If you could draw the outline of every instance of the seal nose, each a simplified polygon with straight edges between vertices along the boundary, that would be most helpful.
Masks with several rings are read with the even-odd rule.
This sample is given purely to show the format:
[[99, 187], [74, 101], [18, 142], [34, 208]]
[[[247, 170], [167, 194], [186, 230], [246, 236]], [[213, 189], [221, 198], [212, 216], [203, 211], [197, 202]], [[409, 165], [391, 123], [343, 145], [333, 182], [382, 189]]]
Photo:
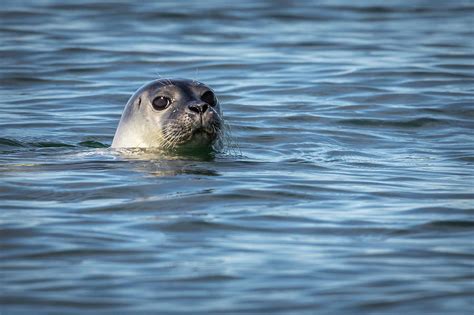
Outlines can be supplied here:
[[199, 114], [203, 114], [204, 113], [208, 110], [209, 106], [207, 103], [203, 103], [201, 104], [192, 104], [187, 107], [191, 110], [191, 111]]

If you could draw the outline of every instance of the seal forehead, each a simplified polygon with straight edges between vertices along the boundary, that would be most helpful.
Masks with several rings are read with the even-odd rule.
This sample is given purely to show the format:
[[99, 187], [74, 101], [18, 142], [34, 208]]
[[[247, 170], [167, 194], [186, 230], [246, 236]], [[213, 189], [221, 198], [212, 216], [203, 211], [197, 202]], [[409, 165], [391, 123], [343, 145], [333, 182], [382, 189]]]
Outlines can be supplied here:
[[141, 93], [145, 92], [152, 96], [164, 92], [173, 94], [178, 93], [182, 93], [189, 96], [194, 95], [198, 95], [202, 94], [204, 90], [211, 90], [208, 86], [198, 81], [185, 79], [160, 79], [151, 82], [143, 87], [140, 92]]
[[192, 88], [193, 87], [204, 87], [210, 89], [205, 84], [195, 80], [183, 79], [159, 79], [149, 83], [147, 86], [150, 87], [154, 87], [158, 88], [168, 86], [174, 86], [183, 88], [184, 87]]

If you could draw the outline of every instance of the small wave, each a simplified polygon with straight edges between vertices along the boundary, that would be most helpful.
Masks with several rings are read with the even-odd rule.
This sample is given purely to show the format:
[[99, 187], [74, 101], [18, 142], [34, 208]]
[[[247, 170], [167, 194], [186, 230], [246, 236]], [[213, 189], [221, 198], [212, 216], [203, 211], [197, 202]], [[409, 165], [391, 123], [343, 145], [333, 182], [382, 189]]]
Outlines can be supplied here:
[[91, 141], [83, 141], [77, 144], [79, 145], [79, 146], [91, 148], [105, 148], [109, 147], [109, 146], [98, 141], [93, 141], [93, 140]]
[[34, 147], [40, 147], [44, 148], [55, 147], [74, 147], [74, 145], [58, 142], [34, 142], [28, 144]]
[[443, 120], [425, 117], [419, 118], [410, 120], [402, 121], [379, 119], [368, 119], [364, 118], [358, 119], [347, 119], [339, 120], [339, 123], [350, 125], [362, 126], [371, 127], [388, 127], [411, 128], [419, 128], [429, 126], [438, 125], [443, 123]]
[[14, 147], [25, 147], [25, 145], [21, 142], [16, 140], [5, 138], [0, 138], [0, 148], [1, 146]]
[[416, 228], [422, 229], [425, 230], [438, 230], [436, 231], [445, 230], [470, 230], [474, 228], [474, 221], [460, 220], [440, 220], [436, 221], [433, 221], [423, 224], [417, 226]]
[[34, 148], [52, 148], [75, 147], [100, 148], [105, 148], [110, 147], [105, 144], [98, 141], [92, 140], [88, 140], [80, 142], [77, 144], [73, 144], [61, 142], [49, 141], [22, 141], [14, 139], [6, 138], [0, 138], [0, 147]]

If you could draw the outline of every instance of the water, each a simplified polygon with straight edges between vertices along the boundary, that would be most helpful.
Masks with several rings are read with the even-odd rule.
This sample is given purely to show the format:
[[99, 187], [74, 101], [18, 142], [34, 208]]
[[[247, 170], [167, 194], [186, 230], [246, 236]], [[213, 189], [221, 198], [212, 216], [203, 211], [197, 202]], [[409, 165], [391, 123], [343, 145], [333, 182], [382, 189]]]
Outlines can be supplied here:
[[[402, 314], [472, 314], [474, 307], [473, 258], [474, 68], [474, 6], [472, 1], [318, 1], [179, 1], [115, 1], [3, 1], [0, 11], [0, 122], [1, 314]], [[150, 155], [123, 156], [108, 148], [126, 100], [140, 85], [159, 77], [184, 77], [203, 81], [216, 90], [232, 133], [232, 147], [210, 159], [188, 156], [170, 158]]]

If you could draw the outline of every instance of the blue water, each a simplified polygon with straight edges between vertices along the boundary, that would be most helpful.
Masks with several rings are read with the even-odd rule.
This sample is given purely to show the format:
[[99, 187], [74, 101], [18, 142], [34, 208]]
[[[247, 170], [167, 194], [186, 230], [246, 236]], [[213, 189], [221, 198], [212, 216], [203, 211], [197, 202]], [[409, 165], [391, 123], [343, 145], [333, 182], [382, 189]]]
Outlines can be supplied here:
[[[76, 1], [3, 1], [0, 10], [0, 314], [472, 314], [474, 310], [474, 35], [474, 3], [470, 1]], [[227, 148], [210, 159], [193, 156], [124, 155], [109, 148], [125, 102], [140, 85], [159, 77], [183, 77], [203, 81], [216, 91], [230, 129]]]

